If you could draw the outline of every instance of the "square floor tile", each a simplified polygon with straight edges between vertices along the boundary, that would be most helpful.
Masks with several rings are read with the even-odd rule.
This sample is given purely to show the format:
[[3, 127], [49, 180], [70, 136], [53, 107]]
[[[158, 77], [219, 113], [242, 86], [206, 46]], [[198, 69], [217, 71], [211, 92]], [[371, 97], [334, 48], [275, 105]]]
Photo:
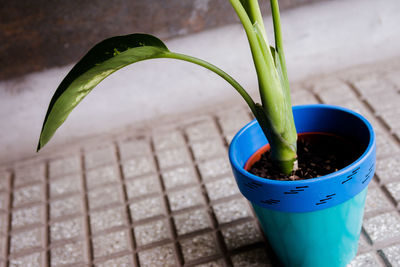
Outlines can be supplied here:
[[188, 238], [180, 241], [181, 248], [183, 255], [185, 263], [199, 259], [203, 257], [214, 255], [218, 253], [218, 249], [214, 235], [211, 232], [206, 234], [199, 235], [192, 237]]
[[222, 198], [231, 196], [237, 194], [241, 193], [240, 192], [235, 181], [233, 177], [224, 177], [226, 178], [219, 179], [214, 181], [208, 182], [205, 184], [210, 200], [216, 200]]
[[19, 257], [10, 259], [9, 263], [9, 267], [39, 267], [44, 266], [43, 261], [43, 254], [39, 252]]
[[44, 182], [45, 180], [45, 165], [46, 164], [43, 163], [39, 164], [32, 165], [17, 167], [15, 170], [14, 182], [14, 186], [20, 186], [36, 182]]
[[365, 219], [363, 225], [368, 235], [369, 235], [373, 242], [383, 241], [383, 240], [392, 238], [396, 237], [400, 237], [400, 216], [396, 212], [387, 213], [381, 214], [371, 218]]
[[13, 229], [20, 228], [18, 227], [23, 227], [35, 224], [45, 223], [44, 206], [45, 205], [37, 205], [39, 206], [34, 206], [26, 208], [19, 209], [12, 212], [12, 219], [11, 224]]
[[390, 263], [392, 267], [400, 267], [400, 244], [396, 244], [398, 245], [395, 245], [385, 248], [382, 250], [386, 258]]
[[187, 135], [190, 142], [209, 139], [215, 137], [219, 136], [219, 132], [214, 122], [210, 119], [204, 121], [196, 123], [190, 126], [186, 127], [185, 131]]
[[124, 162], [122, 167], [124, 176], [125, 179], [138, 176], [157, 172], [154, 164], [153, 157], [150, 155], [145, 155], [141, 157], [136, 157]]
[[249, 114], [249, 109], [247, 108], [237, 108], [235, 109], [231, 109], [224, 112], [218, 115], [218, 121], [221, 126], [222, 129], [225, 134], [230, 133], [235, 133], [238, 131], [247, 124], [251, 120]]
[[226, 228], [221, 231], [228, 249], [233, 249], [263, 241], [262, 235], [258, 228], [256, 223], [253, 221], [247, 222]]
[[140, 266], [145, 267], [172, 267], [177, 266], [177, 263], [174, 254], [174, 248], [172, 244], [167, 244], [169, 245], [165, 245], [149, 249], [149, 250], [140, 251], [138, 254], [139, 258]]
[[79, 263], [88, 262], [87, 258], [86, 247], [84, 241], [77, 241], [69, 243], [59, 246], [55, 247], [50, 250], [50, 260], [51, 266], [63, 266], [69, 264], [74, 264], [74, 266]]
[[50, 195], [52, 198], [57, 197], [64, 195], [76, 193], [78, 193], [82, 191], [82, 178], [80, 174], [76, 174], [72, 175], [66, 176], [61, 179], [51, 180], [49, 187], [50, 189]]
[[84, 225], [82, 216], [77, 218], [71, 219], [54, 223], [50, 225], [50, 237], [52, 242], [66, 239], [70, 239], [76, 237], [84, 236]]
[[113, 258], [103, 262], [94, 264], [95, 267], [128, 267], [135, 266], [133, 262], [133, 259], [131, 255], [126, 255], [124, 256]]
[[111, 144], [109, 145], [86, 151], [84, 156], [85, 162], [85, 167], [86, 169], [90, 169], [96, 167], [107, 164], [115, 163], [116, 161], [116, 154], [115, 147]]
[[171, 131], [169, 132], [158, 133], [156, 131], [153, 135], [153, 142], [156, 150], [159, 151], [163, 150], [176, 148], [185, 146], [185, 141], [182, 135], [179, 131]]
[[213, 139], [207, 140], [200, 142], [196, 142], [191, 145], [192, 150], [194, 155], [197, 160], [202, 160], [218, 156], [225, 156], [227, 152], [225, 147], [222, 143], [221, 139], [217, 138], [218, 139]]
[[176, 215], [174, 217], [174, 221], [178, 235], [181, 235], [196, 231], [205, 229], [210, 228], [212, 227], [211, 222], [209, 215], [207, 211], [203, 209], [198, 209], [196, 210], [195, 210]]
[[74, 155], [67, 157], [63, 158], [54, 160], [51, 160], [49, 164], [49, 174], [50, 178], [53, 178], [71, 174], [79, 173], [81, 170], [81, 160], [79, 155]]
[[108, 229], [113, 227], [122, 226], [126, 224], [125, 212], [125, 207], [121, 206], [122, 207], [116, 207], [105, 210], [90, 213], [90, 221], [92, 233], [96, 233], [103, 230]]
[[126, 160], [131, 158], [140, 156], [145, 155], [150, 155], [151, 153], [151, 148], [150, 143], [148, 140], [144, 139], [128, 139], [120, 142], [119, 143], [119, 150], [120, 156], [122, 160]]
[[244, 266], [249, 267], [271, 267], [273, 266], [267, 253], [264, 249], [258, 248], [260, 249], [256, 249], [244, 252], [231, 256], [232, 262], [234, 267], [240, 267]]
[[112, 185], [114, 186], [101, 187], [94, 189], [93, 190], [88, 192], [88, 194], [89, 208], [92, 209], [118, 203], [123, 203], [123, 195], [122, 190], [120, 185]]
[[170, 238], [170, 232], [168, 224], [166, 220], [158, 220], [142, 225], [136, 226], [134, 229], [135, 239], [138, 246], [142, 246], [147, 245], [152, 243]]
[[393, 181], [400, 179], [400, 160], [399, 155], [393, 157], [384, 159], [385, 160], [378, 160], [376, 164], [376, 175], [377, 173], [379, 179], [384, 182]]
[[94, 258], [99, 258], [99, 257], [111, 255], [120, 252], [130, 250], [129, 239], [127, 231], [121, 230], [122, 231], [113, 232], [105, 235], [97, 236], [92, 238], [93, 242], [93, 250]]
[[400, 182], [392, 182], [385, 185], [385, 186], [389, 192], [392, 197], [398, 202], [400, 202]]
[[50, 202], [50, 218], [53, 219], [64, 216], [68, 216], [76, 214], [82, 214], [83, 210], [83, 200], [81, 196], [82, 195], [75, 195], [66, 198], [54, 200]]
[[244, 199], [235, 199], [230, 201], [217, 204], [213, 206], [213, 209], [219, 223], [221, 224], [252, 216], [250, 209], [248, 205]]
[[226, 266], [223, 261], [224, 260], [215, 260], [217, 261], [213, 261], [197, 265], [194, 266], [196, 267], [224, 267]]
[[171, 192], [168, 195], [169, 202], [171, 210], [174, 211], [180, 210], [186, 208], [204, 204], [204, 199], [199, 187], [192, 187], [190, 188], [184, 189], [179, 191]]
[[182, 148], [175, 148], [161, 151], [157, 153], [158, 162], [161, 169], [164, 169], [174, 167], [185, 164], [189, 163], [191, 159], [189, 154], [186, 148], [184, 147]]
[[349, 267], [375, 267], [382, 266], [376, 259], [372, 253], [367, 253], [359, 255], [358, 255], [346, 266]]
[[43, 201], [45, 196], [44, 191], [44, 186], [41, 184], [37, 184], [35, 185], [27, 186], [20, 188], [14, 190], [13, 195], [13, 206], [16, 207], [25, 204], [39, 202]]
[[368, 190], [365, 207], [365, 213], [368, 213], [382, 211], [392, 208], [392, 205], [384, 194], [380, 189], [376, 187], [377, 188], [369, 188]]
[[162, 174], [163, 181], [166, 189], [170, 189], [179, 186], [188, 184], [195, 183], [197, 182], [197, 178], [192, 168], [187, 166], [183, 166], [171, 170], [165, 171]]
[[203, 180], [209, 180], [217, 177], [222, 175], [231, 174], [232, 172], [227, 156], [222, 158], [219, 158], [207, 161], [203, 163], [200, 163], [199, 166], [200, 172]]
[[131, 179], [126, 180], [125, 183], [127, 194], [129, 199], [137, 197], [141, 197], [150, 194], [155, 193], [159, 193], [161, 192], [161, 188], [159, 180], [157, 174], [151, 174], [153, 175], [148, 175], [143, 177]]
[[12, 234], [10, 242], [10, 248], [11, 254], [23, 251], [23, 250], [33, 248], [38, 248], [43, 247], [44, 244], [43, 239], [44, 233], [42, 228], [38, 228], [34, 229], [28, 230], [25, 231]]
[[150, 218], [153, 217], [163, 215], [165, 214], [165, 208], [164, 203], [161, 196], [157, 196], [157, 197], [148, 198], [138, 201], [133, 202], [129, 207], [130, 207], [131, 217], [132, 217], [132, 221], [137, 221]]
[[116, 165], [109, 165], [105, 166], [90, 170], [86, 172], [86, 178], [87, 186], [89, 190], [99, 186], [111, 183], [116, 183], [120, 182], [119, 173], [119, 172]]

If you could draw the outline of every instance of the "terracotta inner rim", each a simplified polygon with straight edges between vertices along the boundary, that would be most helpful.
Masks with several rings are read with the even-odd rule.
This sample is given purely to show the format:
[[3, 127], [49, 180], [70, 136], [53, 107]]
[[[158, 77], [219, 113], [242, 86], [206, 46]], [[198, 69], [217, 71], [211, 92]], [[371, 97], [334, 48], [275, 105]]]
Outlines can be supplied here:
[[[266, 144], [255, 152], [246, 162], [244, 168], [248, 172], [253, 165], [253, 164], [260, 160], [261, 156], [267, 151], [270, 149], [270, 145], [268, 144]], [[329, 135], [334, 136], [338, 136], [337, 134], [322, 132], [306, 132], [302, 133], [299, 133], [298, 136], [306, 135], [311, 134]]]

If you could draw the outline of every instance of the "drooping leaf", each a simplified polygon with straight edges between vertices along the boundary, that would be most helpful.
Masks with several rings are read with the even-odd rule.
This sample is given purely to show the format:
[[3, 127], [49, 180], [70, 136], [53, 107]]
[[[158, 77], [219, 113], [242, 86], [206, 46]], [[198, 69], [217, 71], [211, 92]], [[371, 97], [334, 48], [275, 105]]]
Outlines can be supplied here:
[[123, 67], [133, 63], [145, 60], [159, 58], [168, 58], [186, 61], [203, 67], [212, 71], [224, 79], [234, 87], [243, 98], [249, 106], [251, 110], [255, 113], [255, 104], [251, 97], [240, 84], [229, 75], [222, 70], [208, 62], [197, 58], [182, 54], [170, 52], [163, 42], [157, 38], [153, 36], [145, 34], [131, 34], [131, 35], [112, 37], [101, 42], [95, 46], [77, 63], [60, 84], [51, 100], [43, 125], [38, 145], [37, 150], [41, 149], [51, 138], [57, 130], [67, 118], [71, 112], [92, 89], [108, 76]]
[[98, 84], [109, 75], [121, 68], [127, 65], [144, 60], [162, 57], [163, 54], [169, 51], [163, 42], [157, 38], [153, 36], [145, 34], [133, 34], [129, 35], [113, 37], [105, 40], [99, 43], [95, 46], [77, 63], [60, 84], [50, 102], [43, 125], [38, 146], [38, 150], [44, 146], [50, 139], [58, 128], [66, 119], [75, 106]]

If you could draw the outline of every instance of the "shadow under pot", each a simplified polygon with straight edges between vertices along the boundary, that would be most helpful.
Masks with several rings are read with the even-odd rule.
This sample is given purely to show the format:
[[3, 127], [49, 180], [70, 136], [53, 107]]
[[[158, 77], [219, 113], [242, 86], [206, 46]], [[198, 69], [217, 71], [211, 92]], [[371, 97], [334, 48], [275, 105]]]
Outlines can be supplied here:
[[[246, 170], [253, 164], [256, 158], [267, 149], [268, 143], [256, 119], [249, 123], [236, 134], [230, 145], [229, 152], [229, 157], [235, 179], [242, 194], [250, 201], [268, 240], [282, 264], [286, 266], [293, 266], [332, 267], [345, 266], [353, 259], [357, 252], [359, 238], [361, 230], [367, 187], [375, 172], [376, 151], [375, 136], [372, 126], [363, 116], [350, 110], [339, 107], [327, 105], [306, 105], [293, 107], [293, 112], [296, 128], [299, 135], [306, 133], [322, 133], [343, 137], [357, 144], [359, 155], [350, 163], [337, 171], [315, 178], [305, 180], [285, 181], [267, 179], [256, 176]], [[349, 153], [349, 149], [344, 149], [343, 154]]]

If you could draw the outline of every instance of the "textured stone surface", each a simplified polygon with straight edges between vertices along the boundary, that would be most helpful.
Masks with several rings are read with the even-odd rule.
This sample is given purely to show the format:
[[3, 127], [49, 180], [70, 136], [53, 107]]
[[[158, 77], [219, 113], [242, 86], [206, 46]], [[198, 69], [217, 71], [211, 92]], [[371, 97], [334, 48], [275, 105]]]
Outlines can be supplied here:
[[172, 149], [165, 150], [157, 153], [158, 162], [161, 169], [164, 169], [174, 167], [185, 164], [189, 163], [190, 159], [189, 153], [188, 152], [186, 148], [174, 148]]
[[219, 223], [221, 224], [233, 221], [239, 219], [252, 216], [251, 215], [250, 208], [244, 199], [236, 199], [229, 201], [214, 205], [213, 208], [215, 214]]
[[44, 207], [43, 205], [39, 205], [37, 206], [33, 206], [28, 208], [24, 208], [13, 211], [11, 224], [13, 229], [30, 225], [44, 223], [44, 215]]
[[73, 155], [75, 156], [71, 156], [64, 158], [58, 159], [50, 161], [49, 166], [49, 174], [50, 178], [60, 177], [60, 176], [77, 173], [81, 171], [81, 160], [79, 155]]
[[365, 253], [367, 254], [362, 254], [355, 257], [348, 266], [349, 267], [375, 267], [382, 266], [377, 260], [375, 256], [374, 255], [370, 253]]
[[217, 156], [226, 155], [226, 149], [222, 143], [220, 139], [210, 139], [212, 140], [208, 140], [201, 142], [196, 142], [191, 145], [196, 160], [202, 160], [212, 158]]
[[224, 177], [226, 178], [219, 179], [215, 181], [208, 182], [205, 184], [208, 195], [210, 199], [211, 200], [215, 200], [237, 194], [241, 193], [238, 189], [233, 177]]
[[156, 196], [158, 197], [148, 198], [134, 202], [129, 206], [130, 208], [132, 221], [137, 221], [157, 216], [165, 214], [164, 202], [160, 196]]
[[51, 266], [63, 266], [68, 264], [72, 264], [76, 266], [77, 263], [82, 263], [87, 262], [86, 250], [84, 241], [78, 241], [69, 243], [59, 246], [52, 248], [50, 252], [50, 260]]
[[209, 234], [204, 234], [200, 235], [180, 241], [180, 243], [185, 262], [189, 262], [206, 256], [210, 256], [218, 253], [218, 249], [216, 243], [215, 238], [212, 233], [207, 233]]
[[383, 252], [385, 256], [390, 263], [393, 267], [399, 267], [400, 265], [400, 246], [399, 244], [397, 245], [391, 246], [383, 249]]
[[217, 128], [214, 122], [210, 119], [202, 122], [197, 123], [193, 125], [189, 126], [185, 129], [186, 135], [187, 135], [190, 142], [193, 142], [203, 140], [208, 140], [219, 136], [219, 133]]
[[139, 261], [141, 266], [152, 267], [172, 267], [176, 266], [176, 260], [174, 254], [175, 254], [174, 250], [173, 245], [163, 245], [165, 246], [161, 246], [139, 252]]
[[37, 185], [28, 186], [20, 188], [14, 190], [13, 199], [13, 207], [17, 207], [24, 204], [33, 203], [43, 201], [44, 195], [44, 186], [40, 184], [35, 184]]
[[365, 213], [380, 212], [390, 209], [392, 206], [391, 204], [383, 192], [378, 188], [369, 188], [368, 190], [365, 207]]
[[244, 266], [255, 267], [263, 267], [268, 266], [272, 267], [274, 265], [272, 265], [266, 252], [262, 249], [256, 249], [254, 250], [248, 251], [234, 255], [231, 257], [233, 264], [233, 266], [238, 267]]
[[114, 163], [116, 160], [116, 154], [115, 149], [113, 145], [110, 145], [102, 147], [95, 149], [93, 149], [85, 151], [84, 159], [85, 161], [85, 167], [86, 169], [90, 169], [103, 165]]
[[84, 235], [84, 233], [83, 218], [79, 217], [77, 218], [76, 218], [64, 221], [57, 222], [50, 225], [50, 237], [53, 242], [56, 241], [66, 239], [70, 239], [75, 237], [79, 237]]
[[39, 267], [43, 266], [43, 257], [42, 253], [34, 253], [32, 254], [16, 258], [10, 260], [9, 265], [11, 267]]
[[367, 233], [374, 242], [381, 241], [392, 238], [396, 237], [400, 237], [400, 216], [396, 212], [387, 213], [383, 214], [364, 220], [364, 227]]
[[174, 221], [178, 235], [181, 235], [208, 228], [211, 228], [211, 222], [208, 214], [206, 210], [200, 209], [196, 210], [180, 214], [174, 216]]
[[93, 252], [94, 258], [110, 255], [130, 249], [129, 241], [128, 239], [128, 235], [126, 231], [118, 231], [114, 232], [104, 235], [98, 236], [93, 238]]
[[115, 207], [106, 210], [94, 212], [93, 211], [90, 215], [90, 221], [92, 233], [96, 233], [103, 230], [108, 229], [113, 227], [122, 226], [126, 224], [125, 212], [125, 208], [123, 207]]
[[93, 209], [107, 205], [109, 205], [123, 202], [123, 194], [120, 185], [114, 185], [116, 186], [112, 186], [102, 187], [98, 188], [89, 192], [88, 195], [89, 209]]
[[242, 223], [234, 226], [223, 229], [222, 232], [224, 239], [228, 249], [233, 249], [259, 242], [263, 241], [262, 235], [257, 226], [255, 222], [245, 222], [247, 223]]
[[134, 231], [136, 242], [138, 246], [142, 246], [166, 239], [170, 237], [170, 233], [168, 228], [168, 224], [166, 220], [159, 220], [143, 225], [135, 226]]
[[170, 193], [169, 193], [168, 197], [171, 210], [176, 211], [181, 209], [195, 206], [199, 205], [204, 204], [204, 199], [200, 190], [198, 187], [194, 187]]
[[154, 163], [152, 156], [143, 156], [141, 157], [136, 157], [131, 159], [127, 161], [123, 164], [123, 173], [125, 178], [135, 177], [138, 176], [155, 172], [155, 168]]
[[36, 164], [32, 165], [29, 165], [23, 166], [16, 168], [15, 172], [14, 181], [14, 186], [20, 186], [26, 184], [37, 182], [43, 182], [45, 179], [45, 165], [43, 164]]
[[143, 139], [130, 139], [119, 142], [119, 150], [120, 156], [122, 160], [125, 160], [144, 155], [150, 155], [151, 153], [151, 149], [150, 144], [147, 140]]
[[183, 137], [181, 132], [175, 130], [167, 132], [159, 133], [156, 130], [153, 135], [153, 142], [156, 150], [159, 151], [163, 150], [176, 148], [185, 146], [185, 141]]
[[88, 189], [90, 189], [107, 184], [111, 183], [115, 183], [119, 182], [119, 173], [116, 165], [108, 165], [102, 167], [90, 170], [86, 172], [86, 181]]
[[31, 248], [39, 248], [43, 246], [43, 229], [41, 228], [37, 228], [25, 231], [16, 233], [11, 236], [10, 245], [10, 250], [11, 254], [23, 251], [23, 250]]
[[201, 175], [204, 180], [208, 180], [226, 174], [230, 174], [231, 172], [231, 168], [227, 159], [225, 157], [223, 158], [218, 158], [204, 162], [199, 164], [199, 167]]
[[170, 170], [166, 171], [162, 173], [162, 176], [166, 189], [170, 189], [179, 186], [192, 183], [196, 183], [197, 182], [197, 178], [192, 168], [187, 166], [183, 166]]
[[96, 267], [127, 267], [134, 266], [132, 256], [130, 255], [125, 255], [127, 256], [118, 257], [110, 259], [106, 261], [99, 263], [93, 265]]
[[150, 194], [155, 193], [159, 193], [161, 190], [159, 179], [157, 175], [153, 174], [154, 175], [150, 175], [139, 178], [130, 179], [126, 180], [125, 184], [128, 198], [135, 198], [144, 196]]
[[81, 175], [79, 174], [75, 174], [73, 175], [69, 175], [62, 178], [63, 179], [52, 180], [50, 184], [50, 195], [53, 199], [53, 197], [58, 197], [64, 195], [76, 193], [78, 193], [82, 191], [82, 186]]
[[68, 216], [76, 214], [81, 214], [83, 211], [83, 200], [80, 195], [76, 195], [74, 196], [73, 196], [57, 200], [54, 200], [50, 202], [50, 218], [53, 219], [58, 218], [56, 217]]

